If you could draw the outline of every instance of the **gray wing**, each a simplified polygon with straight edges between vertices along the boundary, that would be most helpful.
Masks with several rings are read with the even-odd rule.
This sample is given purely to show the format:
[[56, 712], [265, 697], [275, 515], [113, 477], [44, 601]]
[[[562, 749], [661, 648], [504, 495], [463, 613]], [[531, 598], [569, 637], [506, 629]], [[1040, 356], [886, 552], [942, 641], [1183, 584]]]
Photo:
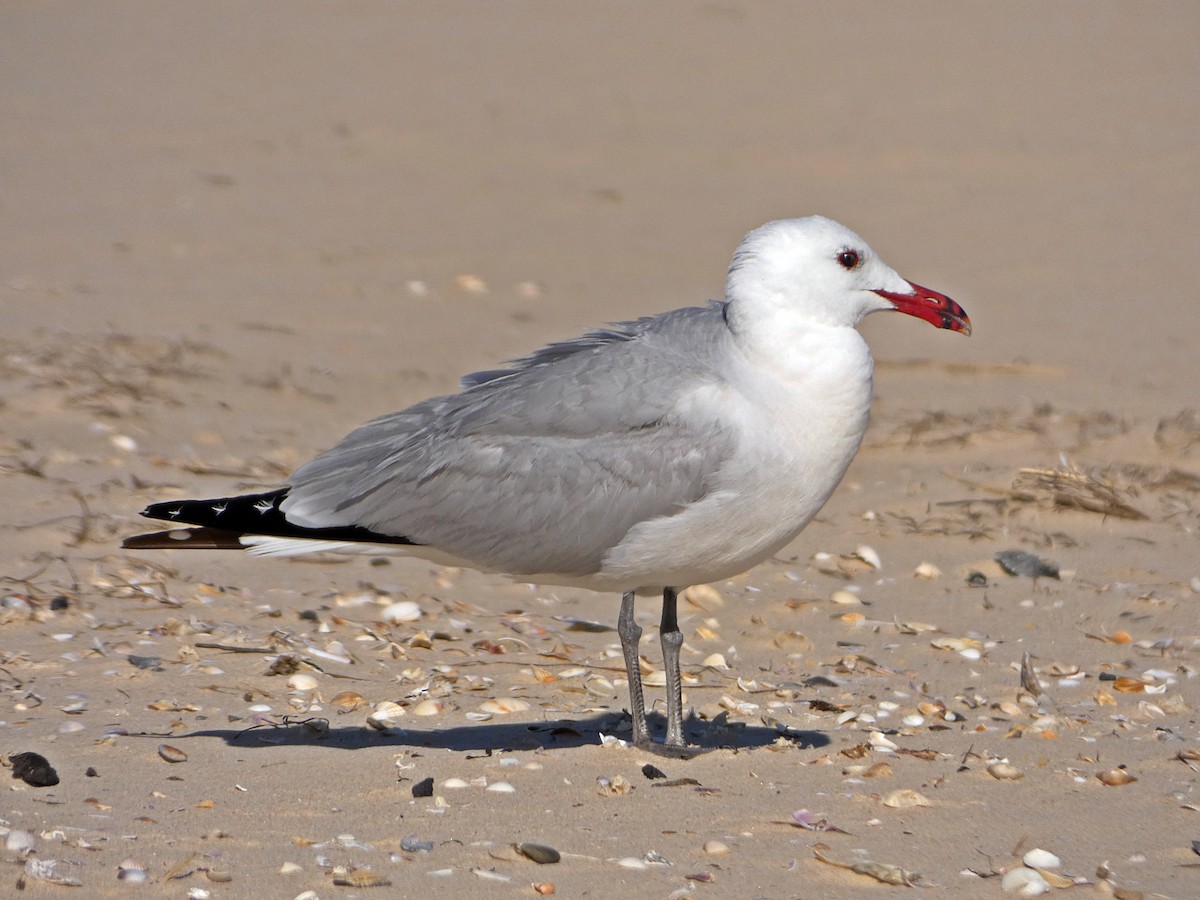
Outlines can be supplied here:
[[507, 369], [467, 376], [463, 393], [432, 399], [363, 425], [331, 450], [297, 470], [282, 509], [288, 520], [308, 527], [359, 526], [437, 548], [485, 568], [516, 574], [585, 575], [599, 570], [604, 555], [638, 522], [676, 512], [705, 495], [735, 439], [719, 415], [726, 386], [714, 361], [731, 350], [721, 304], [706, 308], [679, 310], [547, 347]]

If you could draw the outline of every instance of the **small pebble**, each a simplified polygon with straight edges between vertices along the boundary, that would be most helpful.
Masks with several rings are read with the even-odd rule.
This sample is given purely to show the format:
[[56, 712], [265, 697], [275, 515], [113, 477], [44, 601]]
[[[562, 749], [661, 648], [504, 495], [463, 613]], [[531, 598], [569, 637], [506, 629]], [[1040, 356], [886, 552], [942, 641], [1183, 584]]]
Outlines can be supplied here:
[[551, 864], [558, 863], [561, 859], [561, 854], [555, 848], [545, 845], [530, 843], [521, 843], [515, 846], [521, 854], [539, 864]]
[[12, 767], [13, 777], [21, 780], [34, 787], [47, 787], [59, 784], [60, 780], [56, 771], [45, 757], [33, 752], [24, 752], [10, 755], [9, 762]]
[[413, 785], [411, 790], [413, 798], [421, 798], [433, 796], [434, 788], [434, 780], [431, 776], [418, 782]]

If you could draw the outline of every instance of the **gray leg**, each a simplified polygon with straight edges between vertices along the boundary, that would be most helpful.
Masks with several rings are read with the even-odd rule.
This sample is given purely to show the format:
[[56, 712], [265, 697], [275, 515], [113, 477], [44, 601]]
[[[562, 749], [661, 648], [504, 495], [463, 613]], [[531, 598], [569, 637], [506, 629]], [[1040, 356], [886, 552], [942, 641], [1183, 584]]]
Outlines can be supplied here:
[[667, 727], [664, 744], [669, 747], [681, 748], [686, 746], [682, 734], [683, 719], [681, 690], [681, 678], [679, 656], [684, 637], [678, 626], [677, 617], [677, 594], [675, 589], [668, 587], [664, 589], [660, 633], [666, 679]]
[[640, 673], [639, 652], [638, 648], [642, 630], [636, 623], [634, 616], [635, 591], [630, 591], [623, 594], [617, 628], [621, 643], [628, 679], [633, 730], [632, 735], [634, 745], [643, 746], [651, 742], [646, 722], [643, 689]]

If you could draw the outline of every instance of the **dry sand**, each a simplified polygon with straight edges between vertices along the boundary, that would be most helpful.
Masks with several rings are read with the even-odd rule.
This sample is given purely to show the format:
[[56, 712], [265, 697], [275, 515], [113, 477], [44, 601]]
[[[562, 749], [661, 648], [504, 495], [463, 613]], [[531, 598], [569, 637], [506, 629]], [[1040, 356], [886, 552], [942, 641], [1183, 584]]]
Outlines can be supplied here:
[[[110, 897], [139, 891], [117, 866], [140, 859], [156, 896], [533, 896], [532, 883], [554, 883], [560, 896], [844, 898], [912, 893], [815, 858], [818, 842], [834, 860], [901, 866], [940, 896], [1002, 896], [1000, 872], [1034, 846], [1057, 853], [1080, 895], [1200, 897], [1197, 703], [1200, 435], [1197, 398], [1200, 9], [1193, 4], [345, 3], [8, 2], [0, 11], [0, 499], [1, 503], [0, 753], [40, 752], [58, 769], [59, 785], [35, 788], [5, 775], [0, 895]], [[686, 694], [705, 753], [685, 763], [600, 744], [600, 733], [621, 735], [625, 692], [614, 632], [571, 630], [574, 619], [614, 624], [616, 597], [528, 586], [412, 561], [295, 562], [118, 549], [146, 501], [269, 485], [362, 420], [452, 388], [457, 377], [588, 327], [718, 296], [728, 255], [743, 232], [771, 218], [819, 212], [847, 221], [906, 276], [955, 296], [977, 327], [968, 341], [902, 317], [875, 316], [865, 328], [880, 360], [874, 418], [863, 452], [822, 516], [781, 556], [684, 604]], [[1062, 578], [1006, 576], [993, 558], [1015, 548], [1060, 565]], [[512, 857], [512, 842], [552, 844], [564, 857], [552, 866]], [[367, 713], [388, 700], [407, 710], [390, 733], [365, 728]], [[387, 598], [418, 603], [418, 622], [382, 623]], [[316, 689], [293, 691], [273, 662], [291, 656]], [[47, 860], [78, 892], [22, 874]], [[1044, 691], [1021, 692], [1020, 662], [1028, 652]], [[793, 824], [800, 809], [841, 830], [816, 832]], [[391, 888], [334, 886], [351, 869]], [[929, 806], [889, 806], [894, 791], [917, 791]], [[1109, 787], [1096, 774], [1122, 767], [1138, 780]], [[1024, 776], [1003, 781], [987, 771], [1002, 758]], [[850, 557], [863, 544], [880, 556], [878, 571]], [[414, 799], [413, 785], [431, 777], [434, 796]], [[163, 743], [187, 756], [173, 765], [158, 754]], [[486, 712], [507, 697], [528, 708]], [[644, 656], [660, 660], [651, 626]]]

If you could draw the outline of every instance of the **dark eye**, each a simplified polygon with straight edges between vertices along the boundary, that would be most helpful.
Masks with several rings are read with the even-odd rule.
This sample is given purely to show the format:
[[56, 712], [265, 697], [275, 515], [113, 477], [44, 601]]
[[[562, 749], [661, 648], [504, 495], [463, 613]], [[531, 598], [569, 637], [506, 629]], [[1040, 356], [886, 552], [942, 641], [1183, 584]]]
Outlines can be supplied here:
[[838, 263], [848, 270], [853, 269], [859, 265], [861, 261], [860, 255], [856, 250], [846, 249], [839, 252], [837, 257]]

